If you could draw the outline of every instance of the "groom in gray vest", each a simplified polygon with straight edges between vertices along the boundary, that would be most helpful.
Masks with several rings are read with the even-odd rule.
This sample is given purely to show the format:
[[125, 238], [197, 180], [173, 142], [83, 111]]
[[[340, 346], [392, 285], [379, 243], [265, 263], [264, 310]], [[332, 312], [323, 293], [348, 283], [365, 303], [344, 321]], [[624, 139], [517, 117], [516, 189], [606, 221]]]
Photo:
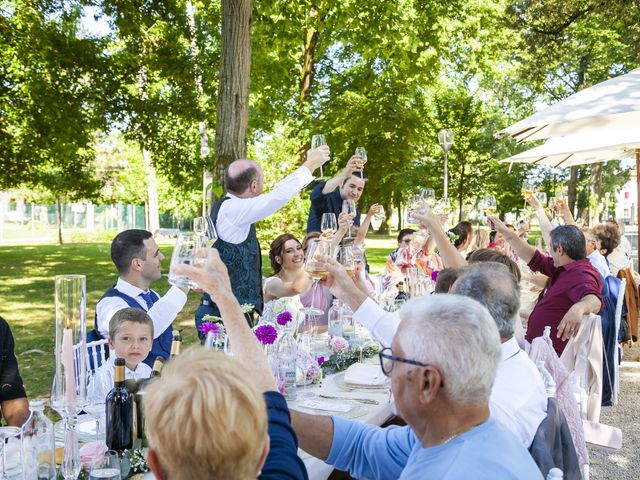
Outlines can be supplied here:
[[[306, 161], [299, 168], [279, 182], [269, 193], [263, 193], [264, 177], [262, 167], [252, 160], [242, 159], [232, 162], [226, 170], [224, 179], [226, 195], [213, 205], [210, 214], [219, 238], [214, 245], [228, 269], [233, 292], [240, 304], [250, 304], [261, 315], [263, 306], [261, 264], [261, 254], [254, 224], [279, 210], [313, 179], [313, 171], [330, 159], [329, 147], [323, 146], [308, 151]], [[220, 315], [218, 308], [212, 301], [208, 294], [204, 294], [195, 316], [196, 327], [200, 326], [204, 315]]]

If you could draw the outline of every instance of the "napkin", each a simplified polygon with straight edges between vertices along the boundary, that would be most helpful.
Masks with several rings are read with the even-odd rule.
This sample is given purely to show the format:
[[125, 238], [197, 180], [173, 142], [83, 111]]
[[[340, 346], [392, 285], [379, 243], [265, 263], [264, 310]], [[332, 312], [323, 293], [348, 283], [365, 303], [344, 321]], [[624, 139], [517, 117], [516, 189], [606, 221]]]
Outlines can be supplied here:
[[347, 413], [352, 409], [352, 405], [346, 403], [322, 401], [313, 399], [310, 399], [298, 404], [302, 407], [318, 410], [331, 411], [336, 412]]
[[388, 380], [386, 376], [383, 373], [379, 365], [375, 365], [359, 363], [355, 363], [346, 370], [344, 378], [345, 383], [354, 385], [373, 386], [382, 386], [386, 384]]

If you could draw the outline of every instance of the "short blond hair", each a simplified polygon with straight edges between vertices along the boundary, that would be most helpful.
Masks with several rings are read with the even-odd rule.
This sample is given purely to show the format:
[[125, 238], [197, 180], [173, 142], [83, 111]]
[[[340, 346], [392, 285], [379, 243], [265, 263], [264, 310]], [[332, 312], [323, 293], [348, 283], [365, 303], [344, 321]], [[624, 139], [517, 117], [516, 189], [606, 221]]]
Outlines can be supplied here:
[[263, 397], [248, 371], [240, 364], [221, 353], [213, 350], [196, 347], [173, 359], [163, 369], [161, 378], [151, 383], [146, 390], [144, 400], [147, 431], [150, 446], [156, 453], [163, 469], [171, 480], [242, 479], [256, 478], [261, 457], [267, 442], [267, 413]]

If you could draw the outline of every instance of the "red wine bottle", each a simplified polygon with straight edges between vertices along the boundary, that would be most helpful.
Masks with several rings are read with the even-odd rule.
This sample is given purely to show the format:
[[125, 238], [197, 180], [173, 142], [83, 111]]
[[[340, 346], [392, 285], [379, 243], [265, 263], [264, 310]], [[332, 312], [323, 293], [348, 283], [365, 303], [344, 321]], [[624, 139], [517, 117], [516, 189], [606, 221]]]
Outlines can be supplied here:
[[125, 386], [125, 360], [118, 357], [115, 361], [115, 376], [114, 387], [108, 394], [106, 398], [106, 441], [107, 447], [120, 453], [126, 449], [131, 449], [133, 445], [133, 419], [132, 398]]

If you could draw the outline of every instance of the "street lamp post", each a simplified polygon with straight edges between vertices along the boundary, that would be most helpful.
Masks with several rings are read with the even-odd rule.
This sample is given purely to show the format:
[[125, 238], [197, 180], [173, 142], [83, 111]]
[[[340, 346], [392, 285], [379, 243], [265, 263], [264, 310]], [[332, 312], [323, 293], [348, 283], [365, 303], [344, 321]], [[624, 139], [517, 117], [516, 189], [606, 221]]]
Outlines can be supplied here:
[[452, 146], [454, 141], [454, 132], [450, 129], [443, 129], [438, 132], [438, 138], [440, 146], [444, 149], [444, 191], [443, 198], [448, 198], [448, 153]]

